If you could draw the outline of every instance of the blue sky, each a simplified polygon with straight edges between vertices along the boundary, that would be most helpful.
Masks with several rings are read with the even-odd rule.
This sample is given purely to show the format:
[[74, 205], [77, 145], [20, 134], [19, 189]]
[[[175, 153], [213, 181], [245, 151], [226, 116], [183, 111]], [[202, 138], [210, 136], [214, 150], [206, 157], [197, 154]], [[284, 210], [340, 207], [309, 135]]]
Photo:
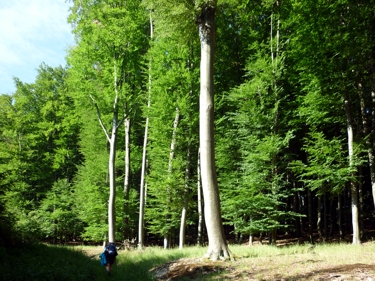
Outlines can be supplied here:
[[36, 70], [42, 62], [50, 66], [55, 67], [60, 65], [65, 66], [65, 58], [67, 49], [74, 44], [74, 39], [71, 33], [71, 26], [67, 22], [67, 17], [69, 13], [69, 8], [72, 2], [64, 0], [0, 0], [0, 94], [12, 94], [15, 90], [13, 77], [18, 77], [21, 81], [29, 83], [34, 82], [37, 74]]

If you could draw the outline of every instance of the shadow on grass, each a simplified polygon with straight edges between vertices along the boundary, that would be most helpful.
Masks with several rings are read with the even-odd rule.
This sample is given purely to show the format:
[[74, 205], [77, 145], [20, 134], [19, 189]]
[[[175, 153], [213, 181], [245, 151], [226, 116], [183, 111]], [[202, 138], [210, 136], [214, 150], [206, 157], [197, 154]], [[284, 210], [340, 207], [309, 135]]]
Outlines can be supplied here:
[[36, 245], [25, 245], [15, 248], [1, 249], [0, 262], [0, 280], [32, 280], [36, 281], [41, 280], [105, 280], [97, 278], [100, 273], [101, 269], [97, 262], [89, 258], [81, 251], [72, 250], [61, 247], [48, 246], [41, 244]]
[[108, 276], [104, 267], [100, 265], [98, 256], [89, 257], [81, 250], [66, 247], [50, 246], [41, 244], [37, 245], [29, 245], [10, 249], [0, 248], [0, 280], [25, 280], [42, 281], [46, 280], [50, 281], [79, 280], [124, 280], [141, 281], [154, 280], [149, 270], [156, 266], [160, 265], [171, 260], [180, 258], [184, 256], [183, 252], [176, 252], [169, 254], [162, 250], [153, 252], [137, 253], [123, 252], [118, 256], [116, 264], [114, 265], [112, 274]]

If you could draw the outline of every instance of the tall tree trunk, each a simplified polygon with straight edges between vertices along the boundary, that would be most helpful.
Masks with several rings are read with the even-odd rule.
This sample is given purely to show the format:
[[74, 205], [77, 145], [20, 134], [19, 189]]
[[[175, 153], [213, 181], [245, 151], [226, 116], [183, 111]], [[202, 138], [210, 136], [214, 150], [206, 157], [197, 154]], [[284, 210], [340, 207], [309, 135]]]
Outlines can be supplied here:
[[116, 148], [117, 137], [117, 133], [118, 129], [121, 124], [118, 120], [118, 100], [117, 77], [117, 70], [116, 57], [114, 57], [114, 82], [115, 96], [113, 106], [113, 114], [112, 123], [111, 134], [110, 137], [101, 118], [100, 111], [98, 106], [94, 99], [90, 94], [90, 96], [96, 108], [99, 122], [106, 136], [110, 146], [108, 167], [109, 171], [109, 178], [110, 192], [108, 204], [108, 239], [110, 243], [115, 243], [116, 239], [115, 233], [116, 221], [115, 210], [116, 192], [115, 177], [116, 179], [115, 170]]
[[200, 170], [201, 172], [200, 161], [200, 149], [198, 149], [198, 154], [197, 173], [197, 191], [198, 211], [198, 227], [197, 240], [197, 244], [201, 246], [203, 245], [203, 209], [202, 191], [201, 182], [201, 175]]
[[359, 168], [359, 177], [358, 175], [359, 181], [358, 187], [359, 205], [359, 209], [358, 207], [359, 213], [359, 223], [360, 239], [364, 239], [364, 234], [365, 236], [364, 230], [365, 232], [364, 223], [364, 218], [363, 211], [364, 207], [363, 202], [363, 170], [361, 166]]
[[337, 222], [339, 230], [339, 235], [340, 241], [342, 240], [344, 235], [343, 236], [342, 221], [342, 199], [341, 194], [338, 194], [338, 203], [337, 207], [338, 215], [338, 220]]
[[[300, 208], [299, 207], [299, 203], [298, 192], [296, 191], [294, 192], [293, 201], [293, 212], [298, 213], [299, 213]], [[300, 218], [297, 217], [294, 221], [295, 227], [295, 233], [296, 237], [300, 238], [302, 236], [301, 233], [301, 229]], [[294, 180], [293, 183], [294, 187], [296, 184], [296, 183]]]
[[308, 188], [307, 187], [308, 211], [308, 225], [309, 241], [310, 243], [314, 243], [313, 234], [313, 216], [312, 199], [312, 193], [310, 189]]
[[374, 154], [373, 141], [374, 135], [370, 133], [369, 124], [366, 111], [366, 107], [365, 100], [363, 96], [363, 91], [361, 83], [359, 83], [358, 86], [358, 92], [360, 100], [361, 113], [362, 121], [362, 129], [365, 140], [367, 151], [369, 161], [370, 175], [372, 190], [372, 195], [373, 199], [374, 209], [375, 211], [375, 159]]
[[[358, 219], [358, 188], [353, 178], [350, 182], [351, 194], [351, 201], [352, 219], [353, 235], [352, 244], [359, 244], [360, 242], [359, 224]], [[354, 169], [354, 165], [353, 160], [354, 156], [353, 145], [353, 141], [354, 137], [352, 121], [351, 112], [350, 102], [348, 94], [346, 92], [345, 97], [345, 111], [347, 119], [347, 127], [348, 141], [349, 163], [349, 168]], [[355, 173], [353, 170], [352, 175], [354, 179]]]
[[[304, 196], [301, 196], [301, 194], [298, 190], [297, 194], [298, 196], [299, 210], [304, 210], [305, 208], [305, 201]], [[301, 239], [304, 235], [304, 221], [302, 216], [300, 217], [299, 218], [300, 234]]]
[[124, 174], [125, 172], [124, 179], [124, 215], [123, 238], [126, 239], [130, 239], [129, 234], [129, 201], [128, 203], [129, 197], [129, 188], [130, 166], [130, 119], [125, 117], [124, 121], [125, 141], [125, 156], [124, 161], [125, 169]]
[[116, 223], [115, 208], [116, 193], [115, 178], [115, 169], [116, 147], [116, 130], [114, 125], [113, 125], [111, 138], [110, 145], [109, 168], [110, 186], [110, 194], [108, 208], [108, 223], [109, 231], [108, 236], [110, 244], [111, 243], [115, 243], [116, 239], [115, 232]]
[[329, 231], [329, 236], [331, 237], [333, 235], [334, 231], [335, 212], [335, 206], [334, 208], [335, 204], [334, 206], [335, 201], [335, 197], [332, 197], [330, 201], [330, 214]]
[[179, 248], [181, 249], [183, 248], [185, 243], [186, 229], [186, 223], [187, 215], [189, 200], [190, 189], [189, 185], [190, 173], [190, 157], [191, 159], [190, 152], [190, 142], [188, 145], [187, 153], [187, 157], [185, 171], [185, 178], [184, 199], [184, 203], [181, 215], [180, 227], [179, 242]]
[[322, 229], [322, 199], [320, 194], [319, 196], [317, 196], [318, 203], [317, 218], [317, 227], [319, 238], [319, 240], [320, 244], [323, 240]]
[[116, 198], [116, 180], [115, 169], [116, 151], [117, 135], [117, 131], [120, 125], [118, 121], [118, 100], [117, 77], [117, 67], [116, 58], [114, 58], [114, 80], [115, 98], [113, 108], [113, 116], [112, 125], [111, 136], [108, 140], [110, 144], [109, 167], [110, 192], [108, 208], [108, 220], [109, 234], [108, 232], [109, 243], [116, 243], [116, 234], [115, 236], [116, 226], [115, 204]]
[[[172, 139], [171, 140], [170, 153], [168, 167], [168, 173], [170, 178], [172, 177], [173, 167], [173, 161], [175, 152], [176, 142], [176, 136], [179, 119], [180, 116], [178, 107], [176, 107], [175, 119], [173, 125]], [[166, 241], [167, 239], [171, 240], [171, 236], [170, 234], [172, 230], [173, 229], [169, 228], [164, 236], [164, 247], [165, 249], [170, 247], [171, 245], [171, 241]], [[168, 185], [167, 188], [168, 204], [167, 208], [170, 209], [170, 207], [169, 207], [172, 202], [171, 193], [170, 189], [172, 188]], [[171, 216], [170, 214], [167, 214], [166, 219], [168, 224], [170, 224], [170, 220]]]
[[[140, 192], [140, 199], [139, 216], [138, 239], [138, 245], [139, 249], [142, 249], [144, 245], [144, 218], [145, 196], [146, 191], [145, 187], [145, 183], [146, 163], [146, 147], [147, 149], [148, 134], [149, 118], [147, 115], [146, 120], [144, 138], [143, 148], [142, 163], [141, 175]], [[149, 78], [148, 99], [147, 108], [150, 108], [151, 96], [151, 69], [152, 63], [150, 57], [149, 68]], [[153, 38], [153, 22], [151, 12], [150, 13], [150, 35], [151, 41]]]
[[221, 258], [229, 258], [231, 255], [226, 241], [222, 222], [221, 213], [219, 192], [216, 173], [214, 147], [214, 93], [213, 72], [214, 54], [215, 32], [215, 25], [214, 21], [215, 17], [216, 1], [207, 1], [201, 8], [198, 24], [201, 47], [200, 84], [200, 137], [201, 159], [201, 172], [204, 202], [204, 211], [207, 231], [209, 242], [209, 246], [205, 256], [214, 260]]
[[324, 232], [324, 241], [326, 241], [328, 237], [328, 220], [327, 209], [328, 211], [327, 204], [327, 197], [326, 192], [324, 192], [323, 197], [323, 214]]

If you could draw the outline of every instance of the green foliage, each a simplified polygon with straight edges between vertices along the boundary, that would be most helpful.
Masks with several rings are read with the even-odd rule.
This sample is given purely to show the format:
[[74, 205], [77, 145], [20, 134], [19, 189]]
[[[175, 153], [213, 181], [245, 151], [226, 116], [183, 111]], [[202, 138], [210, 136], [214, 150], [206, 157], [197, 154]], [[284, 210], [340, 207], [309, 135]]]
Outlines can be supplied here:
[[[322, 194], [328, 191], [335, 194], [339, 194], [345, 188], [345, 183], [350, 180], [354, 180], [352, 174], [356, 169], [355, 165], [360, 165], [362, 162], [358, 159], [352, 168], [348, 163], [347, 154], [344, 148], [345, 144], [340, 140], [336, 138], [329, 140], [326, 139], [322, 132], [318, 132], [311, 132], [305, 142], [303, 149], [307, 155], [307, 164], [302, 163], [302, 161], [296, 161], [291, 163], [291, 167], [305, 184], [312, 190], [317, 190], [317, 194]], [[359, 150], [354, 154], [359, 155]]]
[[[226, 173], [233, 182], [223, 190], [223, 212], [228, 224], [234, 225], [236, 233], [249, 234], [270, 231], [279, 228], [286, 228], [290, 227], [288, 220], [299, 214], [297, 214], [287, 209], [285, 202], [293, 191], [288, 188], [286, 165], [283, 161], [287, 158], [287, 150], [289, 146], [290, 140], [294, 138], [293, 129], [287, 127], [283, 118], [288, 114], [288, 108], [284, 102], [287, 97], [282, 88], [284, 65], [284, 56], [282, 52], [275, 52], [284, 43], [272, 31], [270, 40], [262, 38], [265, 42], [260, 40], [250, 45], [249, 50], [253, 55], [248, 58], [246, 81], [238, 87], [231, 90], [227, 98], [228, 102], [233, 108], [227, 115], [226, 119], [230, 124], [224, 138], [230, 146], [238, 150], [231, 162], [233, 168]], [[227, 156], [225, 150], [221, 148], [218, 158]], [[271, 9], [264, 13], [270, 13], [270, 19], [277, 16]], [[279, 28], [275, 22], [270, 22], [274, 29]], [[220, 182], [224, 181], [220, 176]]]
[[[197, 144], [195, 140], [197, 136], [197, 91], [198, 85], [196, 81], [198, 76], [196, 65], [197, 49], [189, 41], [182, 45], [178, 45], [181, 34], [166, 34], [165, 30], [161, 30], [158, 21], [155, 22], [155, 39], [149, 52], [152, 59], [151, 75], [152, 79], [151, 90], [151, 106], [147, 112], [150, 119], [149, 134], [148, 164], [150, 172], [147, 178], [147, 193], [146, 218], [149, 226], [150, 232], [165, 235], [179, 228], [182, 208], [184, 204], [185, 193], [191, 190], [192, 174], [186, 175], [186, 169], [187, 161], [194, 159], [197, 154]], [[175, 147], [171, 151], [172, 143]], [[189, 199], [190, 205], [194, 203]]]
[[47, 193], [46, 198], [43, 199], [40, 205], [37, 215], [41, 230], [45, 237], [46, 238], [59, 238], [63, 241], [68, 241], [75, 238], [75, 235], [82, 232], [82, 223], [79, 221], [77, 211], [74, 205], [74, 194], [70, 184], [67, 180], [60, 180], [55, 183], [51, 190]]
[[[356, 172], [363, 169], [363, 206], [369, 206], [371, 173], [367, 159], [373, 148], [374, 135], [371, 131], [373, 112], [375, 27], [373, 0], [356, 3], [352, 1], [274, 0], [245, 1], [239, 0], [199, 1], [182, 0], [174, 1], [106, 1], [82, 0], [73, 2], [69, 18], [77, 44], [67, 52], [68, 69], [41, 65], [34, 83], [25, 83], [15, 78], [16, 90], [12, 95], [0, 95], [0, 244], [18, 240], [82, 238], [86, 240], [101, 241], [107, 237], [108, 165], [109, 146], [90, 96], [95, 100], [99, 108], [104, 127], [109, 128], [117, 121], [116, 188], [118, 196], [116, 205], [117, 239], [122, 241], [127, 230], [134, 238], [138, 224], [138, 199], [145, 117], [149, 117], [149, 140], [147, 148], [147, 174], [146, 225], [150, 233], [161, 235], [174, 232], [179, 227], [182, 206], [187, 192], [189, 201], [188, 225], [197, 222], [195, 194], [198, 147], [199, 43], [197, 24], [206, 7], [215, 8], [216, 41], [214, 73], [215, 95], [215, 147], [217, 171], [225, 223], [233, 227], [236, 233], [246, 234], [269, 231], [280, 228], [289, 230], [298, 214], [297, 198], [307, 202], [308, 193], [313, 197], [323, 194], [339, 196], [348, 182], [360, 182]], [[120, 121], [124, 116], [131, 120], [130, 141], [131, 157], [129, 187], [129, 199], [124, 193], [124, 127]], [[354, 132], [354, 158], [349, 162], [347, 141], [348, 114], [345, 110], [345, 101], [351, 106], [352, 128]], [[154, 37], [150, 40], [150, 15], [153, 23]], [[152, 94], [150, 107], [146, 106], [148, 93]], [[177, 113], [178, 120], [177, 128], [173, 123]], [[114, 120], [114, 111], [120, 115]], [[171, 152], [172, 141], [176, 145]]]
[[79, 128], [71, 101], [67, 95], [64, 80], [66, 72], [62, 67], [53, 68], [42, 64], [38, 70], [38, 74], [35, 83], [29, 84], [23, 83], [17, 79], [15, 80], [17, 89], [14, 95], [2, 98], [2, 109], [4, 113], [2, 120], [4, 125], [1, 130], [2, 140], [2, 147], [0, 156], [2, 180], [1, 184], [4, 189], [3, 199], [7, 212], [12, 213], [16, 221], [14, 227], [23, 240], [29, 240], [41, 237], [40, 226], [35, 212], [56, 181], [63, 178], [71, 180], [76, 170], [75, 164], [79, 164], [81, 158], [76, 146], [77, 134]]

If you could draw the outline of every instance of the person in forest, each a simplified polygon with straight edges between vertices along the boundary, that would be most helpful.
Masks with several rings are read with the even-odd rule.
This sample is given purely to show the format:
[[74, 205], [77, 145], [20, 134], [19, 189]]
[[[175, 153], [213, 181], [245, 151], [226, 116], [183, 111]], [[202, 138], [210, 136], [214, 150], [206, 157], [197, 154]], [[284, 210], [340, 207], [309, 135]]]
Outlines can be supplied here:
[[112, 270], [112, 265], [115, 263], [116, 259], [117, 254], [118, 256], [117, 249], [115, 243], [110, 242], [105, 248], [104, 255], [105, 253], [106, 261], [106, 269], [108, 274], [110, 274]]

